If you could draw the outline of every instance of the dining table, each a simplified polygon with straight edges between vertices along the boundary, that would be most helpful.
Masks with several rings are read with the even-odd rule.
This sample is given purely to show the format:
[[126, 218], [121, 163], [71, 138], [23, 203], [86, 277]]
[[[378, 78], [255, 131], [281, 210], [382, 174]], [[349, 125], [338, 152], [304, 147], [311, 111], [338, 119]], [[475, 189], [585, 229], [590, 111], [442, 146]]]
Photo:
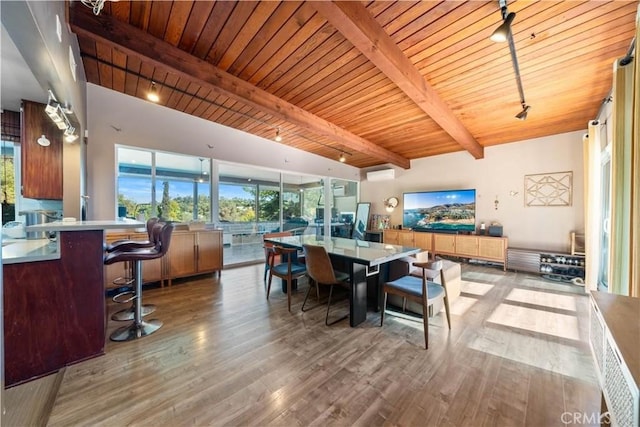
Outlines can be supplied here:
[[349, 301], [350, 312], [349, 314], [350, 326], [354, 327], [364, 322], [367, 316], [368, 302], [371, 301], [375, 311], [381, 310], [383, 282], [388, 279], [388, 266], [391, 261], [409, 256], [422, 250], [417, 248], [338, 237], [325, 236], [314, 234], [305, 234], [292, 236], [265, 238], [267, 242], [289, 248], [303, 249], [303, 245], [314, 245], [324, 247], [332, 261], [335, 268], [344, 271], [349, 274], [349, 282], [350, 286]]

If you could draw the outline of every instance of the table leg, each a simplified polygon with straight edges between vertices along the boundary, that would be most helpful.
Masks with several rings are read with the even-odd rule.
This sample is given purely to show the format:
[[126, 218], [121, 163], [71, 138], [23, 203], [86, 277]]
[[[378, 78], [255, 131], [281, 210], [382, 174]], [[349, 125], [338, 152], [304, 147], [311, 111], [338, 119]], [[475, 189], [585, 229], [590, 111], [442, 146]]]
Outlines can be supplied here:
[[351, 292], [350, 295], [350, 326], [354, 327], [360, 324], [366, 320], [367, 306], [367, 284], [365, 271], [365, 267], [351, 262], [349, 264]]

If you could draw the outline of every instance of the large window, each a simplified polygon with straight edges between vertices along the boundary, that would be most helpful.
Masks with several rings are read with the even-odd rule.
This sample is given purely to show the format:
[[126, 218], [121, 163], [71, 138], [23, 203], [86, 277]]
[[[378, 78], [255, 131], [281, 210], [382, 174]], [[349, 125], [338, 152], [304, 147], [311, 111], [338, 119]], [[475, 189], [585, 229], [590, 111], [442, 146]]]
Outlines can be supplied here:
[[16, 192], [16, 184], [17, 168], [19, 161], [15, 162], [17, 150], [17, 146], [12, 142], [2, 140], [1, 149], [1, 167], [0, 171], [1, 185], [2, 224], [15, 220]]
[[601, 166], [601, 213], [600, 248], [600, 257], [598, 277], [598, 288], [605, 291], [608, 287], [608, 274], [610, 259], [609, 251], [610, 231], [611, 193], [611, 157], [610, 153], [607, 149], [603, 154]]
[[211, 165], [209, 159], [170, 153], [157, 152], [119, 147], [117, 152], [118, 162], [118, 217], [145, 219], [156, 216], [172, 221], [185, 222], [196, 220], [210, 221], [211, 192], [210, 175]]

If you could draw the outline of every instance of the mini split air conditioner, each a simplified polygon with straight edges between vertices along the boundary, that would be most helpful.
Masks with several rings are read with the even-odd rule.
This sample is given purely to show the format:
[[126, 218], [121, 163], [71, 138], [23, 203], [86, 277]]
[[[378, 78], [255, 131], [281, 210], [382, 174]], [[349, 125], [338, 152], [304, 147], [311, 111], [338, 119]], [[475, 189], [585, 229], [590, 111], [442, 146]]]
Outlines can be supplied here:
[[373, 171], [367, 172], [366, 177], [367, 175], [367, 181], [379, 181], [390, 180], [394, 179], [395, 175], [395, 170], [393, 169], [383, 169], [385, 170]]

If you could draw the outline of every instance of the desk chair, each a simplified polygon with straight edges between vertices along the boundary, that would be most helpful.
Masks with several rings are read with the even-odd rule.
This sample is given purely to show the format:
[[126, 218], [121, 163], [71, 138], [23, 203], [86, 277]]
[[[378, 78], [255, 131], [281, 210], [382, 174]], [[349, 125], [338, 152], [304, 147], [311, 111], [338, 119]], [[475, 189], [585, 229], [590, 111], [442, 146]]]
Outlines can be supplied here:
[[330, 286], [325, 323], [327, 327], [347, 318], [348, 314], [329, 322], [329, 315], [332, 296], [334, 286], [340, 286], [350, 291], [349, 274], [341, 272], [334, 271], [330, 258], [324, 247], [304, 244], [303, 248], [305, 255], [307, 270], [310, 280], [309, 288], [306, 294], [301, 311], [305, 311], [305, 305], [311, 290], [312, 285], [316, 287], [316, 291], [319, 296], [318, 286], [323, 285]]
[[[392, 281], [385, 283], [383, 287], [384, 297], [381, 313], [380, 324], [382, 328], [385, 313], [387, 298], [388, 294], [394, 294], [407, 299], [412, 300], [422, 305], [423, 311], [423, 324], [425, 343], [425, 348], [428, 349], [428, 330], [429, 308], [437, 301], [443, 298], [448, 327], [451, 329], [451, 325], [449, 305], [445, 276], [442, 269], [443, 265], [442, 260], [433, 262], [418, 262], [413, 265], [422, 269], [422, 273], [421, 277], [417, 277], [410, 275], [404, 276]], [[434, 283], [427, 278], [428, 270], [434, 270], [440, 272], [441, 284]]]
[[[289, 313], [291, 310], [292, 281], [306, 275], [307, 269], [305, 265], [294, 262], [294, 256], [297, 251], [295, 248], [286, 248], [278, 246], [272, 246], [266, 248], [269, 267], [269, 276], [266, 295], [268, 301], [270, 292], [273, 276], [279, 277], [286, 282], [287, 296], [287, 302]], [[284, 262], [275, 261], [278, 259]]]

